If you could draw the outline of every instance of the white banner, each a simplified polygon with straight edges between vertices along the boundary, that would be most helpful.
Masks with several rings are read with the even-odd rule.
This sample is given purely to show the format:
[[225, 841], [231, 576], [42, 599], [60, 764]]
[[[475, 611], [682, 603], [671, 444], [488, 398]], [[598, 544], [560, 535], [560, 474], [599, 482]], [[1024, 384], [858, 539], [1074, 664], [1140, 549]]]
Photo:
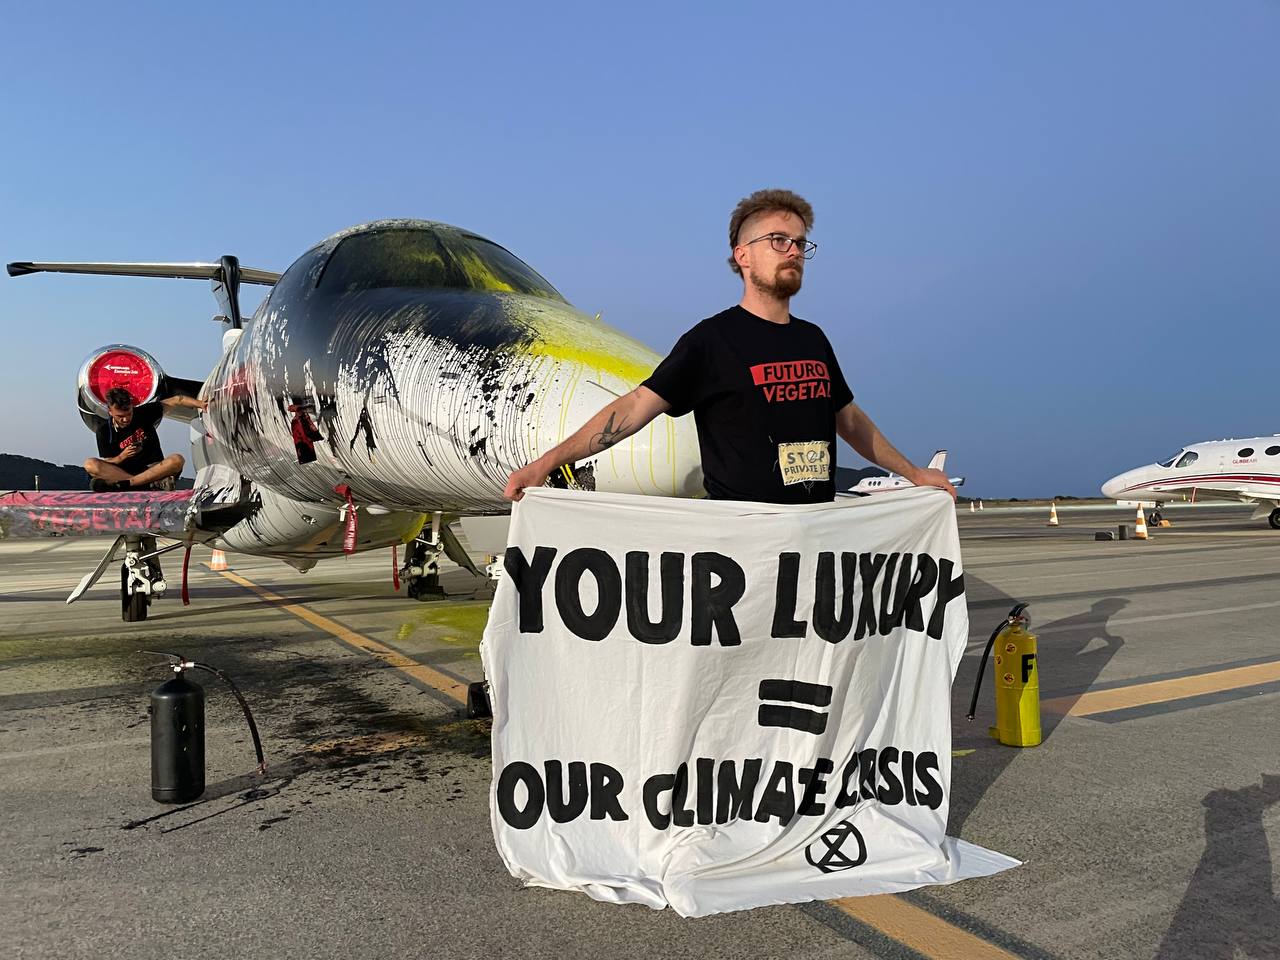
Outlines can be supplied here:
[[641, 903], [696, 916], [763, 905], [899, 891], [998, 872], [1019, 862], [945, 835], [951, 779], [950, 691], [969, 630], [953, 501], [942, 491], [922, 489], [803, 507], [536, 490], [515, 507], [504, 564], [481, 649], [494, 712], [491, 814], [497, 848], [511, 873], [529, 884], [582, 891], [597, 900]]

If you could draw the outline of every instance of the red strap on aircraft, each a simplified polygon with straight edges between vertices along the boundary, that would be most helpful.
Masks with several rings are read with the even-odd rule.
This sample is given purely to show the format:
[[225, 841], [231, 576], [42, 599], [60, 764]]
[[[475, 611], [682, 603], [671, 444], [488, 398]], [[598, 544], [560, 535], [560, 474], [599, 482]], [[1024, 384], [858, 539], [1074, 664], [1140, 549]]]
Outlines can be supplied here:
[[394, 543], [391, 548], [393, 565], [393, 585], [396, 592], [400, 591], [400, 580], [398, 570], [398, 556], [397, 547]]
[[343, 542], [343, 550], [345, 554], [352, 554], [356, 552], [358, 528], [357, 512], [352, 492], [347, 484], [335, 486], [334, 491], [347, 500], [347, 509]]
[[185, 549], [183, 563], [181, 594], [181, 598], [184, 606], [190, 605], [188, 586], [188, 572], [189, 562], [192, 546], [189, 542]]

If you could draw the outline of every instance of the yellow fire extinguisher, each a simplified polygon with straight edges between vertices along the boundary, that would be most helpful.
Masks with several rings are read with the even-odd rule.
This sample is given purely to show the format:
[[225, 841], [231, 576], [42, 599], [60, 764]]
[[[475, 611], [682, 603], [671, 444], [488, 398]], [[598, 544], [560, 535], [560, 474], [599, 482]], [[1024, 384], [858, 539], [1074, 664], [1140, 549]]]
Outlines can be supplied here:
[[1042, 741], [1039, 695], [1037, 637], [1029, 631], [1028, 603], [1017, 603], [992, 634], [984, 651], [976, 680], [968, 716], [969, 722], [975, 718], [977, 700], [987, 661], [993, 647], [998, 647], [994, 663], [996, 690], [996, 725], [989, 728], [991, 735], [1005, 745], [1021, 747], [1037, 746]]

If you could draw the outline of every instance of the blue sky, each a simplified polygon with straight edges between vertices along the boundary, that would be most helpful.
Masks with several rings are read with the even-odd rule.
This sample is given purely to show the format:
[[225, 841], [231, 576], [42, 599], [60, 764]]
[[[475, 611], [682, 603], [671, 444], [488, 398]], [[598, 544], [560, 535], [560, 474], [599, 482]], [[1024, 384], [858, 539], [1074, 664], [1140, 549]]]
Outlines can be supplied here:
[[[905, 454], [921, 462], [943, 445], [974, 496], [1094, 495], [1106, 477], [1197, 440], [1278, 432], [1273, 347], [1280, 279], [1280, 2], [1233, 0], [1221, 3], [634, 4], [330, 5], [23, 5], [7, 11], [0, 41], [0, 259], [212, 259], [233, 252], [247, 265], [279, 270], [328, 233], [386, 215], [446, 220], [491, 237], [534, 265], [577, 305], [664, 352], [691, 323], [737, 300], [741, 284], [725, 266], [727, 217], [738, 198], [761, 186], [790, 186], [814, 203], [819, 251], [792, 311], [825, 327], [860, 402]], [[172, 374], [202, 378], [214, 364], [220, 332], [206, 283], [41, 276], [0, 281], [7, 374], [0, 383], [0, 451], [78, 463], [93, 445], [74, 410], [74, 373], [92, 347], [118, 340], [148, 348]], [[168, 427], [168, 449], [184, 450], [185, 429]]]

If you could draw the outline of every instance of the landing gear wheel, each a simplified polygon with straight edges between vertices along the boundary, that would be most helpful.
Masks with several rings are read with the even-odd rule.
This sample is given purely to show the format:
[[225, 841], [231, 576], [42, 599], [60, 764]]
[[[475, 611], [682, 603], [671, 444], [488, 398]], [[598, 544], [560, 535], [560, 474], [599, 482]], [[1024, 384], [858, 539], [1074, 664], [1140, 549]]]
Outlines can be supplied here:
[[1158, 525], [1164, 520], [1163, 515], [1159, 507], [1158, 507], [1153, 510], [1150, 520], [1152, 525]]
[[121, 565], [121, 587], [122, 619], [126, 622], [138, 622], [146, 620], [148, 610], [149, 598], [147, 594], [141, 591], [132, 593], [129, 592], [129, 572], [127, 566]]
[[445, 592], [438, 582], [438, 576], [431, 575], [427, 576], [412, 576], [407, 580], [406, 591], [408, 596], [412, 599], [422, 602], [434, 601], [445, 599]]
[[1269, 524], [1274, 529], [1280, 529], [1280, 507], [1272, 511], [1269, 516]]
[[413, 567], [425, 572], [418, 574], [409, 574], [406, 580], [406, 593], [410, 599], [425, 602], [445, 599], [445, 592], [439, 581], [437, 559], [439, 551], [437, 547], [433, 553], [421, 540], [415, 540], [411, 546], [406, 561], [406, 567]]
[[468, 718], [475, 719], [492, 718], [492, 710], [486, 683], [482, 682], [473, 682], [468, 685], [467, 702], [466, 709]]

